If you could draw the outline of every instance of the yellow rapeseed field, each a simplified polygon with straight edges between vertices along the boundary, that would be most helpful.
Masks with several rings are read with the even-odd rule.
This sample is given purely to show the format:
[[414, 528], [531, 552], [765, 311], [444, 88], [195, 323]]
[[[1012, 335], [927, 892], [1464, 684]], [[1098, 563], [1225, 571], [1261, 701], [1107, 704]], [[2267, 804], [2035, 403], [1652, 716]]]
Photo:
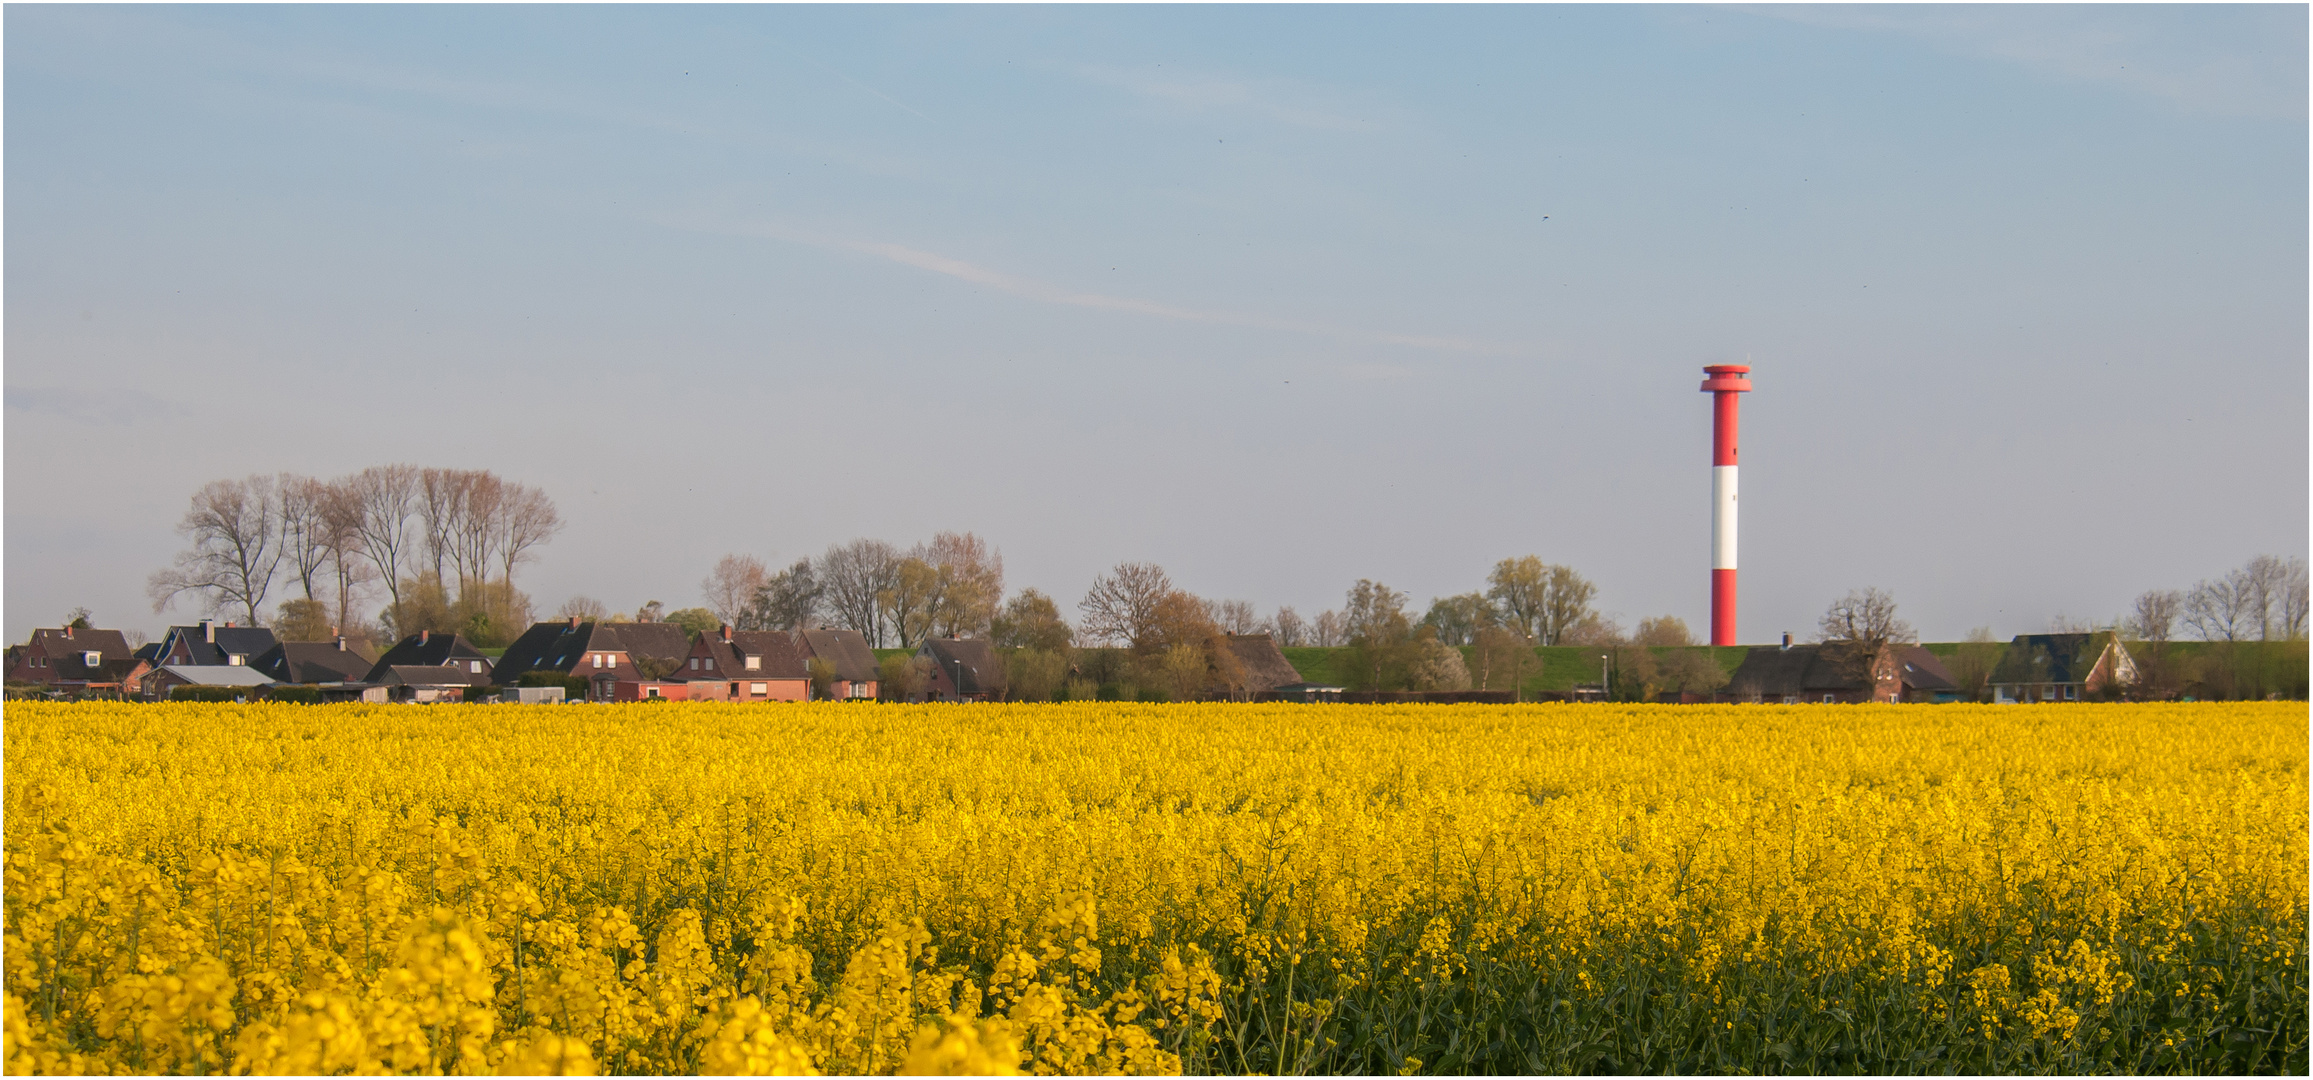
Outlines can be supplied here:
[[1777, 707], [1132, 705], [159, 706], [10, 704], [5, 709], [5, 1068], [13, 1072], [1005, 1072], [2306, 1071], [2307, 711], [2305, 704]]

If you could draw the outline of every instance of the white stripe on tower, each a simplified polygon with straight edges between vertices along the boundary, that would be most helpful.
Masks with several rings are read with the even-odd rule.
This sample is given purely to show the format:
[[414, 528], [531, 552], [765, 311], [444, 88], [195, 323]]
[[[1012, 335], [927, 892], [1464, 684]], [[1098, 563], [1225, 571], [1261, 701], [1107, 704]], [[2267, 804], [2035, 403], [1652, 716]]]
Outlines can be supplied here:
[[1713, 537], [1712, 568], [1730, 570], [1737, 569], [1737, 466], [1731, 465], [1713, 466]]

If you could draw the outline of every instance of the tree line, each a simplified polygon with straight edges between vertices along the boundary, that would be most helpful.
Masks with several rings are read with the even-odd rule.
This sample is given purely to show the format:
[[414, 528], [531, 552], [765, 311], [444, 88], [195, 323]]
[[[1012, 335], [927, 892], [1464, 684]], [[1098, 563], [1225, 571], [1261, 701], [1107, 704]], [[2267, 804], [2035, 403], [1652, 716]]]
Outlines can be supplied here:
[[[268, 623], [265, 606], [284, 577], [297, 594], [280, 602], [270, 622], [284, 640], [319, 640], [335, 632], [356, 640], [393, 639], [423, 630], [464, 633], [479, 644], [503, 644], [532, 620], [531, 600], [514, 587], [515, 572], [564, 527], [552, 500], [540, 490], [481, 470], [442, 469], [395, 463], [328, 480], [287, 473], [211, 481], [196, 491], [177, 529], [190, 546], [147, 581], [156, 614], [187, 598], [209, 615], [238, 615], [252, 625]], [[384, 599], [372, 622], [368, 605]]]

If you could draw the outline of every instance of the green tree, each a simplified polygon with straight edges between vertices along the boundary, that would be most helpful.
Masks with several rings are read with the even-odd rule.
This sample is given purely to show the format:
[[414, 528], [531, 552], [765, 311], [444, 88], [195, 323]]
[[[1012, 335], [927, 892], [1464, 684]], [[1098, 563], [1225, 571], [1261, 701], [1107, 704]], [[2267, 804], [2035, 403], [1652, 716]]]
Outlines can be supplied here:
[[1387, 690], [1405, 686], [1414, 652], [1414, 629], [1405, 612], [1406, 595], [1367, 579], [1360, 579], [1348, 592], [1343, 614], [1347, 641], [1344, 665], [1353, 690]]
[[1484, 594], [1473, 592], [1455, 596], [1435, 598], [1421, 621], [1434, 630], [1438, 642], [1448, 646], [1474, 645], [1479, 633], [1500, 621], [1492, 603]]
[[1558, 645], [1571, 629], [1591, 615], [1597, 588], [1569, 567], [1544, 563], [1535, 555], [1500, 561], [1489, 575], [1487, 596], [1505, 620], [1542, 645]]
[[331, 638], [327, 607], [318, 600], [302, 597], [285, 601], [279, 605], [272, 627], [278, 640], [300, 642], [325, 641]]
[[1066, 653], [1073, 639], [1073, 631], [1062, 617], [1054, 599], [1033, 588], [1027, 588], [1016, 594], [993, 620], [990, 633], [995, 644], [1002, 648], [1033, 649], [1051, 653]]
[[718, 632], [723, 622], [714, 612], [701, 606], [676, 610], [667, 614], [664, 621], [681, 627], [689, 636], [696, 638], [701, 635]]

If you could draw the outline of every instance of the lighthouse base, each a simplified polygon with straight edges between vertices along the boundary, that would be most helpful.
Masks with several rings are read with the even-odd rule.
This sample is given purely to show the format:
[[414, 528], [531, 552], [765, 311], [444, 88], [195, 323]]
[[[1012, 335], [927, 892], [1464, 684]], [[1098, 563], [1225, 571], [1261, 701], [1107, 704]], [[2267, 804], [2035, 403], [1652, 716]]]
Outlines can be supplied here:
[[1737, 644], [1736, 625], [1736, 569], [1713, 569], [1712, 574], [1711, 600], [1712, 604], [1711, 627], [1711, 645], [1716, 646], [1731, 646]]

